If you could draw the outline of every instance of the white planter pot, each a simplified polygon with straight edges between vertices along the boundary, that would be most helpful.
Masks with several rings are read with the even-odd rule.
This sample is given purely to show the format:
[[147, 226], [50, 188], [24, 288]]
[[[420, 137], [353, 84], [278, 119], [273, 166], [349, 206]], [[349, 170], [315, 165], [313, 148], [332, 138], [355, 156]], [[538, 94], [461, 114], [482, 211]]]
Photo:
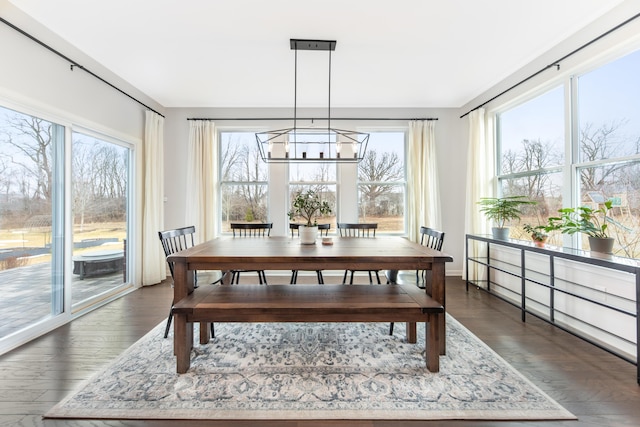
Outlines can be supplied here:
[[591, 251], [609, 254], [612, 253], [614, 242], [614, 238], [604, 238], [588, 237], [589, 245]]
[[313, 226], [309, 227], [301, 225], [299, 228], [299, 235], [301, 244], [315, 244], [318, 233], [318, 226]]
[[492, 230], [492, 234], [494, 239], [504, 240], [508, 240], [509, 238], [509, 233], [510, 231], [508, 227], [502, 227], [504, 228], [497, 227], [493, 227]]

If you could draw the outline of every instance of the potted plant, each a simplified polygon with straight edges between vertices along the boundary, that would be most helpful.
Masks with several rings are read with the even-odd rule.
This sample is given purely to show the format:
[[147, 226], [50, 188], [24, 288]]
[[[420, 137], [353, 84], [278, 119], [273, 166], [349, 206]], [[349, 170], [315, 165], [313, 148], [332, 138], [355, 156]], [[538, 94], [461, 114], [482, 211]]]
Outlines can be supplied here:
[[509, 229], [505, 225], [506, 221], [519, 220], [521, 215], [520, 206], [525, 205], [537, 204], [536, 202], [527, 199], [526, 196], [509, 196], [501, 198], [483, 198], [477, 203], [481, 206], [480, 211], [484, 213], [487, 218], [494, 221], [497, 226], [492, 228], [492, 233], [494, 238], [504, 240], [508, 239], [509, 235]]
[[548, 238], [548, 235], [546, 231], [546, 225], [541, 225], [533, 226], [529, 224], [524, 224], [523, 229], [529, 233], [535, 245], [539, 247], [544, 247], [545, 244]]
[[559, 210], [560, 216], [549, 218], [549, 225], [546, 227], [547, 231], [558, 230], [562, 233], [572, 235], [576, 233], [582, 233], [588, 235], [590, 249], [595, 252], [612, 253], [614, 239], [609, 236], [608, 232], [607, 215], [612, 207], [612, 200], [605, 201], [602, 207], [595, 209], [585, 206], [573, 208], [564, 208]]
[[302, 244], [314, 244], [318, 233], [317, 218], [319, 216], [330, 214], [332, 211], [328, 202], [321, 200], [319, 194], [315, 191], [310, 189], [305, 191], [300, 191], [295, 194], [292, 201], [292, 209], [287, 213], [290, 220], [297, 218], [303, 218], [306, 224], [299, 226], [299, 233]]

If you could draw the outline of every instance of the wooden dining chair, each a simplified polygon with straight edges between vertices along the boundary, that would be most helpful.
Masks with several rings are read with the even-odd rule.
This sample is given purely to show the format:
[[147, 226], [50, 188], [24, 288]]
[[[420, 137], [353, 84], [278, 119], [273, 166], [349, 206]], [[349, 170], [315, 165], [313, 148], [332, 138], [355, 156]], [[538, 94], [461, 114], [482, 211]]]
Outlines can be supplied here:
[[[327, 236], [329, 232], [331, 224], [318, 224], [318, 229], [322, 237], [323, 236]], [[293, 238], [299, 235], [299, 226], [302, 224], [294, 223], [290, 223], [289, 226], [292, 238]], [[296, 284], [297, 282], [298, 270], [292, 270], [290, 284]], [[324, 284], [322, 270], [315, 270], [316, 274], [317, 274], [318, 284]]]
[[[256, 238], [269, 237], [274, 223], [230, 223], [230, 227], [234, 238]], [[259, 284], [268, 284], [264, 270], [233, 270], [231, 273], [231, 284], [238, 284], [240, 279], [240, 274], [246, 272], [255, 272], [258, 276]]]
[[[387, 283], [396, 284], [405, 284], [412, 283], [422, 288], [426, 286], [430, 272], [430, 270], [416, 270], [415, 275], [415, 279], [413, 279], [404, 274], [400, 274], [398, 270], [387, 270], [385, 273], [387, 279]], [[439, 231], [429, 227], [421, 226], [420, 229], [420, 244], [441, 252], [445, 235], [445, 232]]]
[[[189, 226], [180, 228], [162, 231], [158, 232], [159, 238], [161, 242], [166, 259], [168, 256], [189, 248], [195, 245], [195, 226]], [[167, 338], [173, 318], [173, 306], [174, 302], [172, 302], [165, 330], [164, 338]], [[172, 278], [174, 277], [174, 268], [173, 263], [168, 261], [168, 258], [167, 261]], [[194, 272], [194, 287], [197, 287], [197, 272]], [[211, 325], [211, 332], [213, 339], [215, 336], [213, 322]]]
[[[387, 270], [385, 273], [387, 280], [387, 284], [414, 284], [423, 289], [427, 288], [426, 291], [431, 294], [430, 284], [431, 280], [431, 270], [416, 270], [414, 278], [412, 274], [409, 278], [397, 270]], [[421, 234], [420, 244], [438, 251], [442, 250], [445, 232], [439, 231], [429, 227], [421, 226], [420, 229], [420, 236]], [[390, 335], [393, 335], [394, 324], [391, 322], [390, 329]]]
[[[376, 232], [378, 225], [377, 223], [339, 223], [337, 224], [339, 232], [341, 238], [375, 238]], [[378, 284], [381, 284], [379, 274], [379, 270], [345, 270], [343, 278], [343, 284], [346, 284], [347, 276], [350, 272], [350, 284], [353, 284], [354, 277], [354, 273], [358, 271], [364, 271], [368, 272], [369, 278], [369, 283], [373, 284], [373, 275], [374, 273]]]

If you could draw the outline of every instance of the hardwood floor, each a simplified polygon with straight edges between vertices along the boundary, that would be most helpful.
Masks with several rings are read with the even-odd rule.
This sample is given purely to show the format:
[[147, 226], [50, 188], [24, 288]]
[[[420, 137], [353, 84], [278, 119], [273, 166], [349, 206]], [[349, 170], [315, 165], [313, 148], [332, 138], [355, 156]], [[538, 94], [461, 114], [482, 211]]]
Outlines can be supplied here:
[[[474, 288], [467, 293], [461, 278], [447, 277], [447, 308], [451, 314], [544, 391], [578, 417], [579, 421], [547, 422], [438, 421], [428, 422], [392, 421], [277, 421], [267, 422], [245, 421], [232, 422], [224, 421], [157, 421], [43, 420], [42, 415], [83, 381], [127, 348], [165, 318], [172, 296], [172, 288], [167, 284], [140, 289], [106, 306], [0, 357], [0, 426], [77, 426], [82, 427], [163, 426], [223, 426], [242, 427], [246, 426], [287, 427], [347, 426], [354, 427], [483, 426], [638, 426], [640, 418], [640, 388], [636, 380], [636, 367], [530, 316], [525, 324], [520, 321], [520, 313], [513, 307]], [[289, 276], [276, 281], [269, 275], [269, 283], [288, 283]]]

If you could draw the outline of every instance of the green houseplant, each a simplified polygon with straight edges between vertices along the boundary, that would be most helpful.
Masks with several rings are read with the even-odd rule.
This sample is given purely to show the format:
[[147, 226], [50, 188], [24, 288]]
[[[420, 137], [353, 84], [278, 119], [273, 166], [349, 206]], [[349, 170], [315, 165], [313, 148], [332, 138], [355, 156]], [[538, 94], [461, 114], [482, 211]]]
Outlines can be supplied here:
[[316, 191], [309, 189], [309, 190], [296, 192], [293, 197], [292, 202], [292, 207], [288, 214], [289, 219], [293, 221], [296, 218], [303, 218], [306, 224], [299, 226], [299, 233], [302, 244], [314, 244], [318, 231], [317, 222], [317, 218], [331, 213], [332, 211], [328, 202], [320, 199], [319, 195]]
[[602, 207], [595, 209], [585, 206], [581, 206], [573, 208], [563, 208], [558, 211], [560, 215], [555, 217], [550, 217], [548, 221], [547, 231], [557, 230], [564, 234], [572, 235], [578, 233], [582, 233], [587, 235], [589, 239], [589, 244], [592, 251], [610, 253], [612, 252], [614, 241], [608, 234], [608, 213], [612, 207], [612, 200], [605, 201]]
[[541, 225], [533, 226], [529, 224], [524, 224], [523, 229], [530, 234], [531, 238], [536, 246], [543, 247], [546, 242], [548, 238], [547, 230], [545, 225]]
[[510, 196], [501, 198], [481, 198], [478, 204], [481, 206], [480, 211], [484, 213], [487, 219], [495, 221], [496, 227], [492, 228], [493, 238], [506, 240], [509, 235], [509, 229], [505, 225], [507, 221], [519, 220], [521, 216], [520, 209], [522, 205], [532, 205], [537, 203], [534, 201], [528, 200], [526, 196]]

